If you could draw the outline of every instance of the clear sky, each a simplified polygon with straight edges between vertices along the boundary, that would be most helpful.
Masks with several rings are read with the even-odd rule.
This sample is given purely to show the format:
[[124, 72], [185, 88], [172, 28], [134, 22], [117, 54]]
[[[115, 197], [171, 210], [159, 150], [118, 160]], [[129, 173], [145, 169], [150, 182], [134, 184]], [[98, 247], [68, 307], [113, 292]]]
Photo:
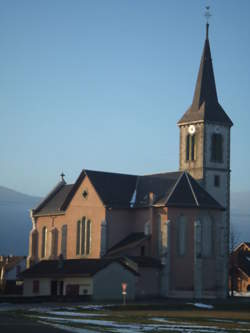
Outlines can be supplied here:
[[234, 123], [231, 149], [232, 191], [250, 190], [250, 178], [248, 174], [250, 167], [250, 106], [250, 0], [201, 1], [155, 0], [0, 0], [0, 184], [32, 195], [45, 195], [58, 181], [62, 169], [68, 183], [74, 182], [82, 168], [136, 174], [144, 174], [178, 170], [179, 132], [176, 123], [191, 103], [205, 36], [205, 26], [204, 9], [207, 4], [211, 5], [210, 41], [219, 101]]

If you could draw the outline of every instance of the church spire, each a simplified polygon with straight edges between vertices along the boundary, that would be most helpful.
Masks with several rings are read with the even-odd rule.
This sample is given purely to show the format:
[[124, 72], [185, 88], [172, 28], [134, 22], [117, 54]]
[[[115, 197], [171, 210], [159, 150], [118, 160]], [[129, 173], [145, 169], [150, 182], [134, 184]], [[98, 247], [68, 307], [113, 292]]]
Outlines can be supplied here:
[[199, 109], [204, 102], [215, 105], [218, 101], [215, 80], [214, 75], [211, 55], [210, 46], [208, 35], [209, 24], [207, 22], [206, 27], [206, 37], [202, 55], [196, 85], [192, 104], [192, 108]]
[[209, 25], [210, 24], [206, 23], [206, 36], [202, 55], [197, 79], [193, 98], [192, 105], [179, 121], [178, 124], [179, 125], [190, 122], [196, 121], [206, 121], [222, 123], [227, 125], [232, 126], [232, 122], [218, 102], [217, 92], [216, 87], [214, 74], [209, 40]]

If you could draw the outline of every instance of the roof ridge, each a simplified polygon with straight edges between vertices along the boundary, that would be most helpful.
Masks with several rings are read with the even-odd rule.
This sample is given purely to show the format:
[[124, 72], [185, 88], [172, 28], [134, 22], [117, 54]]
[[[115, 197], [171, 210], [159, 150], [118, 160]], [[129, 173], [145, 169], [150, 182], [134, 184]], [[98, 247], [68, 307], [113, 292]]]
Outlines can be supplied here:
[[190, 181], [189, 177], [187, 176], [189, 176], [187, 172], [185, 171], [184, 173], [186, 177], [192, 192], [193, 196], [198, 207], [199, 207], [199, 203], [197, 198], [195, 194], [195, 192]]
[[66, 185], [66, 184], [65, 180], [61, 180], [48, 194], [45, 198], [43, 198], [39, 204], [33, 209], [34, 213], [38, 213], [36, 212], [43, 208], [46, 203], [50, 200], [60, 191], [62, 187]]
[[132, 174], [117, 172], [102, 171], [98, 170], [84, 169], [83, 170], [83, 171], [88, 172], [102, 173], [111, 174], [118, 175], [129, 176], [133, 177], [137, 177], [140, 175]]
[[184, 172], [181, 172], [181, 173], [172, 189], [169, 194], [166, 200], [165, 201], [164, 205], [166, 205], [169, 200], [173, 194], [178, 185], [184, 174]]

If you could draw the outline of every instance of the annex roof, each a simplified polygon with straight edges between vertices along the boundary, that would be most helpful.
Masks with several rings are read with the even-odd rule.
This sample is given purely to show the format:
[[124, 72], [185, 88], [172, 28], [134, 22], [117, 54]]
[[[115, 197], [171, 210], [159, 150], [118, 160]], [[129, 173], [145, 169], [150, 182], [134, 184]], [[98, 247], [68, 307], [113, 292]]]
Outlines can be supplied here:
[[131, 233], [123, 239], [110, 248], [107, 253], [108, 255], [112, 253], [117, 252], [131, 246], [136, 246], [134, 245], [139, 244], [145, 240], [149, 238], [149, 236], [145, 235], [144, 232], [134, 232], [136, 233]]
[[35, 216], [64, 213], [84, 178], [87, 176], [90, 180], [103, 203], [107, 207], [132, 209], [153, 206], [196, 208], [207, 209], [223, 209], [223, 207], [207, 192], [186, 172], [172, 172], [140, 176], [104, 172], [100, 171], [83, 170], [77, 180], [75, 184], [67, 185], [64, 183], [58, 184], [56, 187], [33, 212]]
[[231, 120], [225, 112], [219, 103], [218, 100], [215, 81], [210, 48], [210, 45], [208, 37], [208, 30], [209, 26], [207, 23], [207, 32], [204, 46], [199, 69], [192, 105], [178, 122], [178, 125], [180, 125], [191, 122], [205, 121], [219, 123], [223, 124], [227, 126], [232, 126], [233, 124]]
[[92, 276], [112, 263], [116, 262], [122, 265], [136, 274], [138, 273], [133, 270], [125, 264], [122, 260], [114, 258], [110, 258], [106, 259], [83, 259], [51, 260], [43, 260], [32, 266], [28, 269], [22, 272], [21, 276], [25, 278], [34, 277], [54, 277], [61, 276], [59, 277], [74, 276]]

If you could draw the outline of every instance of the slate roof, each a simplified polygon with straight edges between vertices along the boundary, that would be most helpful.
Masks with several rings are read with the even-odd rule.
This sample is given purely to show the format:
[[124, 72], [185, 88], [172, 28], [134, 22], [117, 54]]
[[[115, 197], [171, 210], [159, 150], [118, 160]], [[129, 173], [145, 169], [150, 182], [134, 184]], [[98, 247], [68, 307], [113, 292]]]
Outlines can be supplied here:
[[[223, 207], [207, 192], [186, 172], [174, 172], [148, 175], [144, 176], [139, 176], [88, 170], [83, 170], [77, 180], [75, 184], [66, 185], [64, 181], [59, 183], [37, 208], [33, 210], [35, 216], [64, 213], [77, 190], [85, 177], [89, 177], [90, 181], [93, 185], [105, 207], [122, 208], [140, 208], [152, 206], [183, 207], [190, 208], [213, 209], [223, 209]], [[153, 193], [153, 202], [150, 201], [150, 193]]]
[[137, 274], [137, 272], [130, 267], [129, 267], [121, 260], [117, 258], [109, 258], [105, 259], [70, 259], [59, 261], [61, 260], [43, 260], [32, 266], [28, 269], [22, 272], [21, 275], [23, 278], [36, 277], [42, 278], [43, 277], [53, 277], [82, 276], [92, 276], [112, 263], [117, 262], [133, 272], [133, 273]]
[[137, 233], [132, 233], [127, 236], [123, 239], [108, 250], [108, 254], [115, 252], [116, 252], [129, 246], [134, 245], [137, 243], [140, 243], [145, 240], [149, 238], [149, 236], [145, 235], [144, 232], [135, 232]]
[[61, 208], [66, 199], [73, 187], [73, 183], [68, 185], [64, 183], [60, 182], [52, 192], [34, 209], [34, 213], [40, 212], [39, 213], [39, 215], [44, 215], [52, 213], [59, 213], [63, 210]]
[[191, 122], [204, 121], [213, 122], [223, 124], [227, 126], [232, 126], [233, 124], [231, 120], [225, 112], [219, 103], [218, 100], [215, 81], [213, 68], [210, 47], [208, 36], [208, 24], [207, 26], [207, 34], [202, 55], [195, 90], [192, 105], [178, 122], [178, 126], [179, 125]]

